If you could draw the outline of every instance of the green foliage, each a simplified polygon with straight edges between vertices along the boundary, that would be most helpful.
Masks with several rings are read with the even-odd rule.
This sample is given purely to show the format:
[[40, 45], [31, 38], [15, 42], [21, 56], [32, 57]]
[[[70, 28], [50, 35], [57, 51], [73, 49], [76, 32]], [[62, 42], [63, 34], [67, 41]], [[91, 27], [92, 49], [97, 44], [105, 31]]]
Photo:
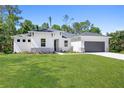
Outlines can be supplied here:
[[116, 31], [116, 32], [108, 34], [108, 36], [112, 37], [110, 39], [110, 51], [115, 52], [119, 52], [124, 50], [124, 31]]
[[52, 25], [52, 17], [50, 16], [48, 17], [49, 23], [49, 27], [53, 26]]
[[66, 15], [64, 15], [63, 21], [64, 21], [67, 26], [68, 19], [69, 21], [69, 17], [66, 13]]
[[4, 50], [3, 48], [3, 52], [6, 54], [11, 54], [12, 52], [12, 48], [8, 47], [7, 46]]
[[30, 31], [34, 29], [34, 26], [30, 20], [25, 20], [24, 22], [20, 24], [20, 29], [18, 29], [18, 33], [28, 33], [26, 32]]
[[90, 23], [89, 20], [87, 20], [83, 22], [74, 22], [72, 26], [74, 31], [75, 31], [75, 33], [89, 32], [100, 33], [101, 33], [101, 31], [98, 27], [94, 27], [93, 24]]
[[73, 33], [74, 32], [72, 28], [68, 25], [62, 25], [61, 28], [61, 30], [68, 32], [72, 32]]
[[49, 24], [44, 22], [41, 27], [41, 29], [48, 29], [49, 28]]
[[5, 6], [0, 6], [0, 52], [8, 53], [12, 53], [12, 46], [13, 48], [11, 36], [15, 35], [16, 34], [17, 34], [16, 26], [19, 24], [19, 20], [22, 19], [19, 15], [21, 12], [18, 7], [19, 6], [11, 5], [12, 6], [8, 5], [3, 5]]
[[52, 29], [61, 30], [61, 27], [59, 25], [55, 24], [52, 26]]
[[101, 31], [98, 27], [90, 27], [92, 28], [88, 31], [90, 32], [99, 33], [100, 35]]
[[84, 31], [87, 32], [89, 31], [92, 26], [92, 25], [89, 20], [87, 20], [83, 22], [80, 22], [80, 28], [84, 33]]
[[75, 18], [70, 18], [69, 15], [65, 14], [67, 15], [64, 15], [63, 19], [64, 23], [64, 25], [69, 25], [74, 19]]
[[66, 25], [62, 25], [61, 28], [63, 31], [67, 31], [68, 33], [68, 26]]
[[74, 23], [73, 24], [73, 28], [76, 32], [74, 33], [80, 33], [81, 31], [81, 27], [80, 23], [76, 22]]

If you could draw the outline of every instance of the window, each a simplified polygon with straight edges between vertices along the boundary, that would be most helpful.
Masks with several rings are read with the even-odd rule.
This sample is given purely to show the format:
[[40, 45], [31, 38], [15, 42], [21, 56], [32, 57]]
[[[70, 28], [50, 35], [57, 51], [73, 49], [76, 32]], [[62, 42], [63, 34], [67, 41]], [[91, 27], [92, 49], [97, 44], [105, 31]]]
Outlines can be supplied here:
[[24, 40], [23, 38], [23, 42], [26, 42], [25, 38]]
[[32, 36], [34, 36], [34, 32], [32, 32]]
[[46, 39], [41, 39], [41, 47], [45, 47], [46, 45]]
[[64, 42], [64, 46], [67, 47], [68, 47], [68, 41], [66, 39]]
[[51, 33], [52, 38], [53, 37], [53, 33]]
[[17, 42], [20, 42], [20, 39], [17, 39]]
[[60, 33], [60, 37], [62, 35], [61, 31]]
[[28, 36], [31, 36], [31, 32], [30, 33], [29, 31]]
[[34, 36], [34, 32], [30, 32], [29, 31], [28, 36]]
[[29, 40], [28, 38], [28, 42], [31, 42], [30, 38]]

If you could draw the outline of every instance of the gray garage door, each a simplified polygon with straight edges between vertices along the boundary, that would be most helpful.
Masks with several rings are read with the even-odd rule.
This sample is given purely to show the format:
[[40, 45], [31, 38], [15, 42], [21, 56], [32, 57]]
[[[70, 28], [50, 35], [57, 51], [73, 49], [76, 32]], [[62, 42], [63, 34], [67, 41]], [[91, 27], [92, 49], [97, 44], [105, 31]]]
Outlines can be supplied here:
[[89, 41], [85, 42], [85, 52], [104, 52], [105, 50], [105, 43], [103, 42], [92, 42]]

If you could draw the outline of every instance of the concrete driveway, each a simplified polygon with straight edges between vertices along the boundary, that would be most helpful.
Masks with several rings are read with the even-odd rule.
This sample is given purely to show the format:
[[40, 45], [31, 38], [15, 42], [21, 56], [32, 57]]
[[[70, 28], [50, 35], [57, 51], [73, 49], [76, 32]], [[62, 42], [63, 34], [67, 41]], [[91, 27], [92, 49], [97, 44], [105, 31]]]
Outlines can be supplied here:
[[88, 54], [92, 54], [101, 56], [113, 58], [118, 59], [124, 60], [124, 54], [115, 53], [107, 52], [98, 52], [96, 53], [85, 53]]

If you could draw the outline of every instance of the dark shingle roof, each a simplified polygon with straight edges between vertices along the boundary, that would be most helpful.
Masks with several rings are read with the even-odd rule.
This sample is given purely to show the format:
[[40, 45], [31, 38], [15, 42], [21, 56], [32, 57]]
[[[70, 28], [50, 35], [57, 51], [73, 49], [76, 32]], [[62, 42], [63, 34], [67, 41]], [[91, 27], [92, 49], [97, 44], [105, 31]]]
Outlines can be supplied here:
[[70, 38], [76, 35], [68, 32], [62, 32], [62, 37], [65, 38]]
[[33, 31], [44, 32], [64, 32], [60, 30], [50, 29], [43, 29], [41, 30], [35, 30]]
[[84, 32], [79, 35], [84, 36], [104, 36], [104, 35], [96, 33], [90, 32]]
[[44, 29], [42, 30], [36, 30], [34, 31], [43, 32], [62, 32], [62, 37], [65, 38], [72, 38], [70, 37], [74, 36], [74, 34], [64, 31], [52, 29]]
[[104, 35], [96, 33], [90, 32], [85, 32], [78, 34], [74, 34], [64, 31], [52, 29], [45, 29], [41, 30], [36, 30], [34, 31], [43, 32], [62, 32], [63, 39], [64, 38], [69, 38], [75, 36], [104, 36]]

